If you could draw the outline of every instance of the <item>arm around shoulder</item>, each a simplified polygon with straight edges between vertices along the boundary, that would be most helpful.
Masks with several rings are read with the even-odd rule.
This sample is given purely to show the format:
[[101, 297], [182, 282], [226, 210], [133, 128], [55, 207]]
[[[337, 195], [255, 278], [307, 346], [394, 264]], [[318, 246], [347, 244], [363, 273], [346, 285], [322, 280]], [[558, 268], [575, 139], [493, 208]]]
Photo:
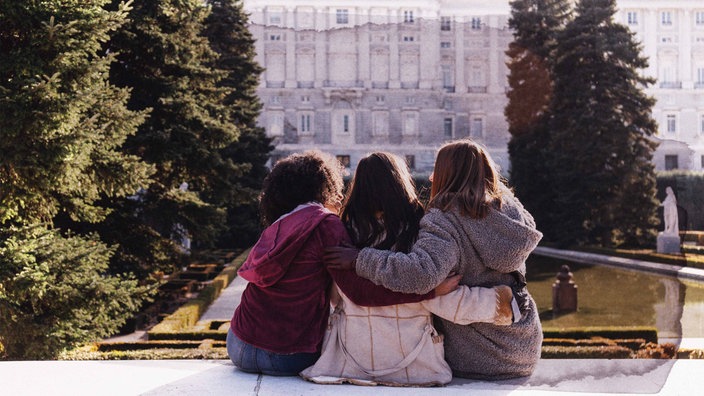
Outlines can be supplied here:
[[434, 289], [458, 265], [460, 251], [456, 240], [451, 233], [453, 227], [449, 220], [440, 211], [432, 211], [423, 217], [418, 238], [409, 253], [404, 253], [365, 248], [360, 251], [356, 261], [356, 271], [361, 276], [395, 291], [406, 293], [427, 293]]

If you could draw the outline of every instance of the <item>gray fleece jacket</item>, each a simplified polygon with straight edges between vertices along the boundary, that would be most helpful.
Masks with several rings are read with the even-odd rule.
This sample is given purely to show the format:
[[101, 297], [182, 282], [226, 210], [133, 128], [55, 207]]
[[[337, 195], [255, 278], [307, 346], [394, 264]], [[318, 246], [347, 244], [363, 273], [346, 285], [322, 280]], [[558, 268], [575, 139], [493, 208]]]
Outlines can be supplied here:
[[[358, 274], [392, 290], [407, 293], [425, 293], [431, 290], [452, 272], [464, 274], [461, 283], [470, 286], [514, 285], [515, 281], [509, 273], [516, 270], [526, 274], [525, 260], [537, 245], [543, 234], [536, 230], [534, 220], [508, 189], [504, 189], [501, 210], [491, 210], [484, 219], [474, 219], [460, 214], [457, 209], [445, 212], [431, 208], [421, 221], [420, 233], [411, 251], [407, 254], [367, 248], [361, 250], [356, 261], [356, 270]], [[459, 325], [436, 317], [436, 325], [439, 331], [445, 335], [445, 356], [455, 376], [470, 378], [499, 379], [526, 376], [532, 373], [539, 358], [542, 339], [542, 331], [535, 302], [531, 298], [529, 311], [523, 313], [521, 321], [508, 327], [482, 323]]]

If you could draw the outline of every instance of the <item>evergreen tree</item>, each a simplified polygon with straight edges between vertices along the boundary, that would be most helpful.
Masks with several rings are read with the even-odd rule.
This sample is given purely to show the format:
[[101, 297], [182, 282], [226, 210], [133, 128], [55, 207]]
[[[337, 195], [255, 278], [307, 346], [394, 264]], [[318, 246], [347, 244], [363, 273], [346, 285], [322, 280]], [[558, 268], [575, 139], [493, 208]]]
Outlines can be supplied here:
[[654, 80], [642, 76], [638, 70], [647, 67], [647, 61], [641, 54], [641, 48], [628, 28], [613, 21], [615, 10], [615, 0], [581, 0], [576, 7], [576, 16], [558, 36], [558, 46], [555, 52], [555, 85], [551, 111], [550, 130], [551, 170], [556, 188], [556, 201], [552, 208], [555, 214], [556, 235], [561, 244], [590, 243], [609, 245], [636, 245], [652, 242], [657, 222], [657, 202], [655, 198], [655, 178], [652, 157], [656, 144], [649, 138], [656, 132], [656, 124], [650, 115], [654, 100], [643, 92], [643, 88]]
[[104, 0], [71, 1], [1, 1], [0, 7], [0, 339], [7, 357], [15, 359], [52, 358], [64, 348], [113, 333], [134, 312], [146, 297], [134, 281], [105, 274], [112, 251], [93, 237], [77, 237], [50, 225], [59, 215], [78, 221], [100, 222], [109, 210], [101, 204], [103, 199], [133, 194], [146, 180], [152, 170], [135, 156], [122, 153], [119, 147], [144, 119], [144, 113], [127, 110], [128, 90], [115, 87], [108, 82], [109, 65], [114, 58], [100, 49], [110, 34], [124, 22], [130, 4], [121, 3], [115, 12], [104, 11]]
[[552, 56], [556, 43], [556, 34], [562, 29], [569, 18], [571, 4], [566, 0], [517, 0], [511, 2], [511, 16], [508, 23], [514, 32], [514, 41], [510, 43], [507, 51], [509, 72], [508, 81], [510, 89], [507, 94], [508, 102], [505, 112], [511, 136], [509, 144], [509, 153], [511, 161], [511, 182], [518, 196], [535, 218], [538, 226], [548, 237], [553, 227], [551, 223], [550, 203], [554, 201], [554, 192], [548, 166], [550, 153], [547, 149], [549, 144], [550, 135], [547, 124], [552, 93]]
[[224, 170], [228, 177], [224, 181], [221, 189], [209, 199], [218, 202], [222, 202], [228, 209], [227, 219], [228, 231], [223, 234], [220, 240], [220, 246], [231, 247], [242, 247], [249, 246], [256, 241], [260, 230], [258, 214], [258, 196], [263, 179], [268, 171], [265, 164], [272, 149], [271, 142], [262, 129], [256, 126], [256, 120], [260, 113], [261, 107], [256, 91], [262, 69], [255, 61], [255, 42], [247, 27], [247, 19], [239, 0], [210, 1], [211, 12], [206, 21], [206, 34], [214, 51], [219, 54], [215, 67], [228, 72], [227, 76], [220, 82], [221, 86], [229, 88], [229, 93], [224, 101], [227, 111], [226, 115], [229, 122], [236, 126], [240, 134], [239, 139], [223, 150], [222, 156], [232, 162], [232, 170]]
[[179, 248], [171, 239], [191, 238], [200, 246], [210, 246], [224, 229], [225, 211], [221, 199], [213, 199], [226, 194], [228, 173], [238, 171], [232, 162], [222, 156], [222, 151], [237, 139], [240, 130], [231, 122], [225, 99], [231, 91], [220, 83], [227, 73], [214, 67], [218, 55], [212, 50], [204, 33], [204, 23], [210, 9], [200, 0], [155, 0], [136, 3], [129, 17], [131, 21], [110, 41], [110, 49], [118, 54], [111, 73], [111, 80], [120, 86], [132, 88], [131, 108], [135, 110], [151, 110], [149, 118], [125, 144], [126, 151], [155, 166], [156, 172], [151, 182], [136, 199], [114, 203], [117, 211], [107, 224], [107, 228], [122, 229], [137, 226], [149, 239], [150, 246], [164, 250], [145, 251], [140, 244], [132, 244], [121, 234], [113, 233], [114, 242], [120, 242], [121, 249], [115, 257], [129, 261], [115, 264], [114, 268], [127, 268], [136, 265], [146, 270], [168, 269], [179, 263], [172, 261]]
[[107, 12], [101, 8], [105, 1], [96, 0], [77, 4], [64, 5], [62, 1], [18, 2], [3, 1], [0, 5], [0, 163], [0, 223], [21, 224], [52, 220], [58, 213], [65, 213], [75, 219], [94, 222], [102, 219], [107, 211], [98, 202], [101, 197], [133, 194], [151, 172], [136, 156], [123, 154], [118, 148], [143, 120], [144, 113], [128, 111], [125, 104], [130, 92], [108, 84], [107, 73], [114, 56], [101, 54], [101, 45], [123, 21], [127, 10], [124, 3], [117, 12]]
[[119, 277], [109, 277], [102, 275], [106, 272], [112, 250], [94, 237], [63, 236], [56, 230], [48, 230], [43, 224], [18, 228], [12, 227], [0, 232], [0, 354], [12, 359], [54, 359], [64, 350], [114, 334], [139, 308], [142, 301], [147, 297], [145, 289], [137, 286], [137, 281]]

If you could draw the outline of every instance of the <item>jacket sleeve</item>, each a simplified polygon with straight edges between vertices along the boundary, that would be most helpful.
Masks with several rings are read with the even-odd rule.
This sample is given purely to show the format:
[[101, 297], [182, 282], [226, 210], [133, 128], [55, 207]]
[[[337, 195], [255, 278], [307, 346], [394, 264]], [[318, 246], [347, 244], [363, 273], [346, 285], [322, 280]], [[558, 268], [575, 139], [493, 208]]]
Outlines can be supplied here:
[[[433, 298], [435, 294], [433, 289], [423, 294], [410, 294], [395, 292], [359, 276], [353, 271], [333, 270], [327, 269], [331, 276], [342, 292], [354, 303], [361, 306], [383, 306], [418, 302]], [[344, 242], [351, 243], [350, 239], [345, 228], [337, 217], [331, 216], [325, 220], [320, 228], [320, 236], [324, 246], [337, 246]]]
[[456, 239], [452, 236], [451, 232], [454, 228], [448, 219], [439, 211], [431, 211], [421, 219], [419, 236], [409, 253], [404, 253], [365, 248], [360, 251], [356, 261], [356, 272], [361, 276], [395, 291], [406, 293], [426, 293], [432, 290], [443, 280], [459, 265], [459, 247]]
[[512, 318], [510, 307], [510, 289], [507, 296], [502, 296], [496, 288], [472, 287], [461, 285], [458, 289], [445, 295], [423, 302], [424, 307], [434, 314], [452, 322], [457, 324], [464, 325], [479, 322], [491, 323], [503, 325], [511, 324]]
[[380, 285], [376, 285], [369, 280], [358, 276], [354, 271], [334, 270], [329, 270], [333, 279], [343, 293], [354, 303], [361, 306], [383, 306], [419, 302], [424, 300], [431, 299], [435, 296], [434, 289], [425, 294], [410, 294], [395, 292], [388, 289]]

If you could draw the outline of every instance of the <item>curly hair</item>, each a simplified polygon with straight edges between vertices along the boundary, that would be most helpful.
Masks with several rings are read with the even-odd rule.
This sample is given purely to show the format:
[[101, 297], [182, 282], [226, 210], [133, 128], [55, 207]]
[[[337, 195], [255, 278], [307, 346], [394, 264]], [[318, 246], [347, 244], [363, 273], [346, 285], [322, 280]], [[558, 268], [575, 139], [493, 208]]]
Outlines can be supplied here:
[[416, 194], [412, 178], [404, 161], [397, 156], [387, 152], [375, 152], [360, 160], [346, 197], [341, 216], [355, 245], [360, 248], [371, 246], [380, 249], [392, 249], [403, 252], [408, 252], [417, 237], [420, 220], [424, 213], [424, 209]]
[[340, 163], [335, 157], [316, 150], [293, 154], [277, 162], [264, 180], [262, 191], [259, 198], [261, 219], [264, 226], [268, 226], [274, 222], [281, 216], [295, 209], [298, 205], [313, 201], [318, 202], [326, 206], [338, 206], [342, 197], [343, 182], [342, 175], [344, 169]]

